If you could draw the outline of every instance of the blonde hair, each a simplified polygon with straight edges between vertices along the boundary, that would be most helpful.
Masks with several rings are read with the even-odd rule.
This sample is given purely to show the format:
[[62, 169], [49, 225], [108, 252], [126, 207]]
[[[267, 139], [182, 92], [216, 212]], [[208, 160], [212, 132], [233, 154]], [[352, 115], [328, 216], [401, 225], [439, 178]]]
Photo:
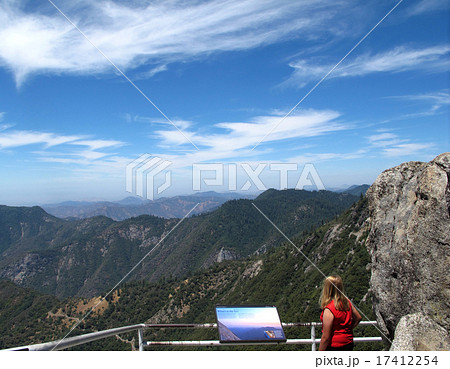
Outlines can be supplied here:
[[343, 287], [343, 282], [341, 277], [337, 275], [332, 275], [324, 279], [323, 287], [320, 299], [320, 303], [322, 310], [333, 300], [336, 309], [340, 311], [347, 311], [349, 308], [349, 300], [345, 297]]

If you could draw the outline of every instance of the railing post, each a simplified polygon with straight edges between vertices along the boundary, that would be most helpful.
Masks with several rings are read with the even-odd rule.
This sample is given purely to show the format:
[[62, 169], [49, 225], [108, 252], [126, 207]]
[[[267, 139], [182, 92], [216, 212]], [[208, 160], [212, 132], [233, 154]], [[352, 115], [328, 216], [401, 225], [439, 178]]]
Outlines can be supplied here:
[[315, 333], [315, 326], [316, 325], [312, 324], [311, 329], [311, 333], [312, 347], [312, 351], [316, 351]]
[[139, 347], [139, 351], [144, 351], [144, 345], [143, 334], [143, 330], [144, 329], [140, 328], [138, 330]]

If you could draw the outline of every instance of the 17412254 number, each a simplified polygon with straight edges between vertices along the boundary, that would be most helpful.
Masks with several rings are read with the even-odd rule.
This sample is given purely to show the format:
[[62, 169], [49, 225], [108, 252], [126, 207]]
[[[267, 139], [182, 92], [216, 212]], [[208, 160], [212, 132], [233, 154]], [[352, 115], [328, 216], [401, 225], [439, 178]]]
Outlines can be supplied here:
[[385, 366], [389, 364], [392, 365], [392, 364], [402, 366], [416, 366], [425, 365], [423, 366], [432, 365], [437, 365], [438, 361], [437, 356], [432, 357], [427, 355], [421, 356], [423, 355], [412, 355], [402, 356], [404, 355], [397, 356], [385, 355], [383, 356], [377, 356], [377, 361], [376, 365], [381, 365]]

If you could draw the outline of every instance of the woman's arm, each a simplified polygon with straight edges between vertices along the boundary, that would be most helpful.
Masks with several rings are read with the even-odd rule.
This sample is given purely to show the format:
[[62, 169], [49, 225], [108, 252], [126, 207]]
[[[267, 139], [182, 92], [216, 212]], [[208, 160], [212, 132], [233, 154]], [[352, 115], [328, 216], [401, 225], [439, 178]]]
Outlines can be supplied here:
[[332, 313], [329, 309], [325, 309], [323, 315], [323, 331], [319, 348], [319, 351], [325, 351], [330, 344], [331, 344], [332, 330], [333, 323], [334, 319], [334, 315]]
[[362, 318], [360, 314], [352, 304], [352, 329], [356, 327], [360, 322]]

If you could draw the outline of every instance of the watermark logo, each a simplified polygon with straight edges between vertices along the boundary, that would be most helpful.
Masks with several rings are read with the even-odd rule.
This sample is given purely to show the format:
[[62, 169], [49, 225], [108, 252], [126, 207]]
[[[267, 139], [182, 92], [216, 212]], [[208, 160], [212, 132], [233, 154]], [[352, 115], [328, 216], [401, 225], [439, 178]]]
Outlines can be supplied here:
[[[290, 171], [298, 174], [299, 169], [297, 163], [258, 163], [252, 166], [248, 163], [232, 164], [225, 165], [221, 163], [202, 163], [198, 164], [193, 164], [192, 171], [192, 189], [195, 191], [200, 191], [202, 187], [213, 186], [225, 186], [224, 178], [226, 173], [228, 178], [228, 190], [233, 191], [238, 190], [238, 185], [237, 175], [239, 166], [246, 177], [246, 181], [239, 189], [241, 191], [247, 191], [254, 185], [258, 190], [262, 191], [267, 190], [267, 188], [260, 176], [266, 168], [273, 172], [278, 172], [279, 186], [280, 190], [288, 188], [288, 176]], [[302, 190], [306, 187], [311, 188], [317, 188], [317, 190], [325, 190], [325, 187], [314, 165], [309, 163], [304, 166], [294, 189]]]
[[[126, 191], [148, 199], [153, 201], [155, 192], [155, 177], [169, 167], [173, 163], [169, 161], [155, 156], [152, 157], [150, 154], [144, 154], [127, 165], [126, 170]], [[166, 171], [164, 183], [156, 188], [156, 193], [160, 194], [171, 186], [171, 171]]]
[[[301, 168], [295, 163], [232, 163], [228, 164], [218, 163], [200, 163], [192, 165], [192, 191], [208, 190], [212, 187], [230, 191], [247, 191], [253, 188], [263, 192], [268, 189], [265, 182], [269, 176], [272, 188], [287, 189], [289, 176], [292, 182], [294, 176], [296, 181], [295, 189], [301, 190], [306, 188], [310, 189], [325, 190], [325, 186], [313, 164], [306, 164]], [[155, 194], [160, 194], [172, 185], [172, 171], [166, 170], [173, 162], [148, 154], [144, 154], [126, 166], [126, 191], [153, 201]], [[160, 186], [156, 186], [156, 177], [163, 177], [163, 171], [165, 177], [157, 179]], [[273, 184], [277, 181], [279, 186]]]

